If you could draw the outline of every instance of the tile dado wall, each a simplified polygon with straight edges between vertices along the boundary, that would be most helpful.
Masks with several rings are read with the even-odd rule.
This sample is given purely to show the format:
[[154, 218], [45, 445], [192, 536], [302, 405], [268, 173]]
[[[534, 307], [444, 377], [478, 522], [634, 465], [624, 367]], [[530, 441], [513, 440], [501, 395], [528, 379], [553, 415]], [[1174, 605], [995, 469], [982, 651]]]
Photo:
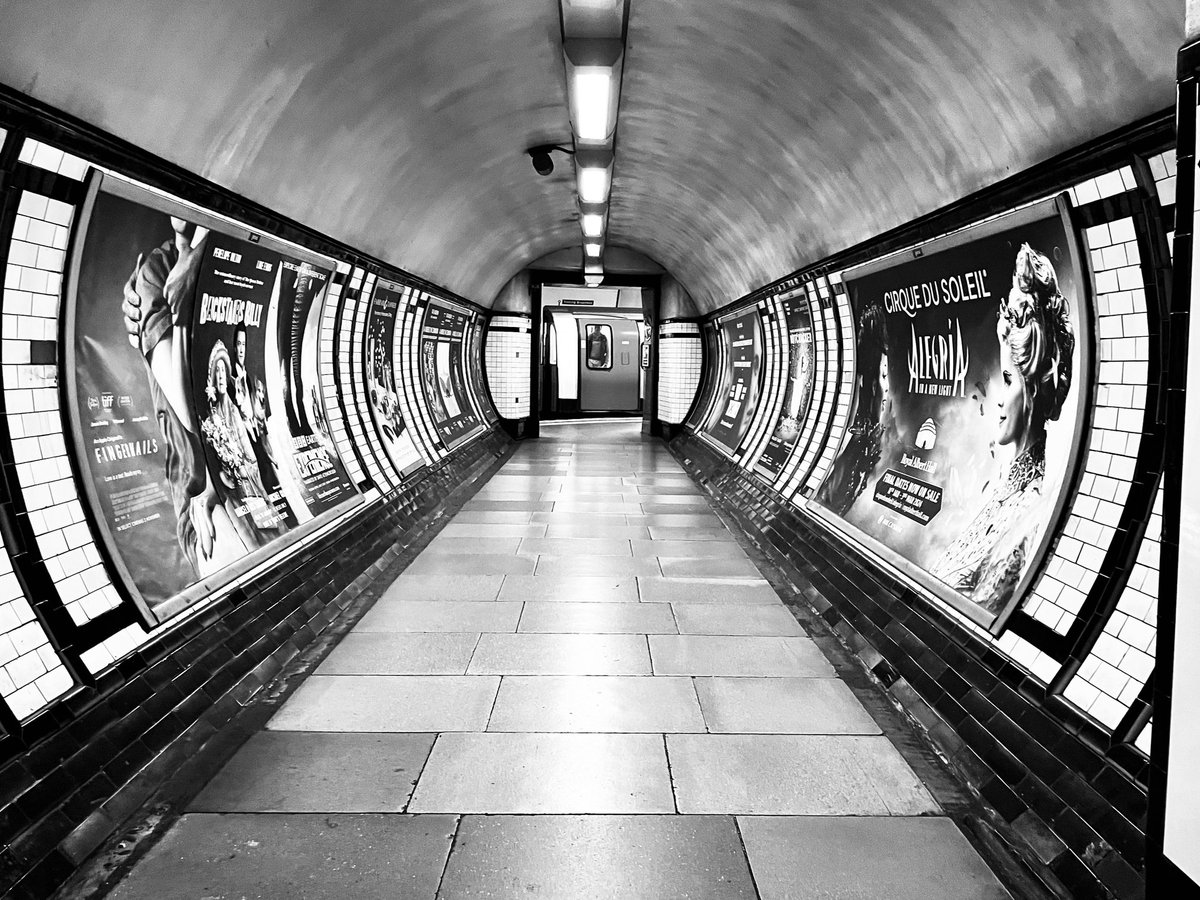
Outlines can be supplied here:
[[[435, 439], [418, 389], [407, 396], [426, 466], [407, 476], [395, 471], [382, 449], [363, 391], [363, 322], [379, 264], [343, 251], [321, 315], [319, 365], [331, 436], [366, 503], [349, 516], [282, 548], [280, 560], [265, 564], [167, 623], [147, 631], [97, 546], [70, 456], [69, 422], [60, 404], [61, 316], [69, 248], [91, 161], [11, 128], [0, 128], [0, 252], [6, 261], [0, 323], [0, 725], [0, 896], [45, 897], [145, 801], [171, 770], [193, 754], [293, 657], [333, 623], [362, 591], [379, 568], [415, 539], [438, 506], [502, 454], [507, 440], [491, 429], [449, 454]], [[411, 303], [396, 334], [396, 369], [405, 381], [414, 379], [422, 309]], [[239, 200], [217, 194], [221, 213], [238, 217]], [[434, 287], [412, 279], [411, 296], [437, 296]], [[186, 187], [210, 199], [217, 192], [197, 180]], [[273, 219], [254, 225], [259, 212], [249, 212], [251, 228], [271, 232]], [[486, 397], [472, 397], [479, 409], [491, 411]]]
[[[1077, 490], [1068, 503], [1064, 526], [1009, 628], [996, 638], [948, 607], [895, 580], [864, 551], [829, 530], [805, 509], [846, 434], [854, 384], [854, 327], [840, 271], [872, 258], [868, 253], [798, 274], [745, 300], [766, 301], [802, 286], [809, 297], [816, 349], [817, 384], [796, 449], [770, 484], [745, 463], [748, 443], [779, 415], [778, 391], [764, 385], [759, 409], [742, 446], [726, 456], [698, 437], [699, 411], [674, 446], [787, 573], [792, 573], [798, 597], [812, 604], [919, 720], [1019, 840], [1027, 858], [1082, 897], [1137, 897], [1143, 889], [1144, 845], [1162, 502], [1160, 482], [1163, 436], [1158, 417], [1165, 302], [1170, 279], [1169, 235], [1173, 227], [1174, 162], [1170, 153], [1093, 160], [1087, 178], [1062, 185], [1072, 199], [1094, 306], [1096, 383]], [[713, 378], [709, 378], [694, 409], [708, 409]]]
[[695, 399], [701, 380], [703, 360], [703, 348], [699, 323], [683, 321], [662, 322], [658, 330], [659, 361], [657, 394], [659, 419], [664, 423], [676, 425], [684, 421]]
[[485, 348], [485, 373], [491, 400], [498, 413], [505, 419], [516, 420], [527, 418], [530, 414], [531, 340], [532, 319], [529, 315], [493, 315], [488, 325]]

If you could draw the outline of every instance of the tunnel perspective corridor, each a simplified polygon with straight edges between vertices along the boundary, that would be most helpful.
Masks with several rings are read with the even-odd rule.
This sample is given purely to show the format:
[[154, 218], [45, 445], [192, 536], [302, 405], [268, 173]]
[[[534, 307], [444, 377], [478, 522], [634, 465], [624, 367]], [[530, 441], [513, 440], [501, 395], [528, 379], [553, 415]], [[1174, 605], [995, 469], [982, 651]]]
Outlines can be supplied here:
[[642, 437], [636, 423], [602, 422], [544, 426], [540, 440], [524, 443], [454, 516], [257, 734], [253, 735], [110, 896], [127, 900], [209, 897], [469, 897], [638, 898], [873, 897], [968, 900], [1009, 896], [778, 596], [662, 441]]

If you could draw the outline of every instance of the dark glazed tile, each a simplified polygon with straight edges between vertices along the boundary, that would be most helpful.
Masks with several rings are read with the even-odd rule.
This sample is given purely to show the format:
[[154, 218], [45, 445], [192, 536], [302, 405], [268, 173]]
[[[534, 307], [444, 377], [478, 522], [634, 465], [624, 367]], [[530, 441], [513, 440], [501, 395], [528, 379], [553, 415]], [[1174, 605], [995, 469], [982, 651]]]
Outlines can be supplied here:
[[465, 816], [442, 885], [440, 900], [494, 900], [524, 896], [581, 900], [634, 900], [638, 898], [692, 897], [719, 900], [757, 897], [733, 820], [723, 817], [641, 816], [596, 816]]
[[262, 814], [188, 814], [181, 818], [109, 895], [114, 900], [194, 900], [200, 898], [287, 898], [291, 900], [325, 900], [330, 897], [358, 900], [393, 900], [398, 897], [433, 900], [457, 824], [454, 816]]
[[264, 731], [253, 736], [189, 806], [191, 812], [399, 812], [405, 806], [434, 741], [434, 734], [367, 734]]

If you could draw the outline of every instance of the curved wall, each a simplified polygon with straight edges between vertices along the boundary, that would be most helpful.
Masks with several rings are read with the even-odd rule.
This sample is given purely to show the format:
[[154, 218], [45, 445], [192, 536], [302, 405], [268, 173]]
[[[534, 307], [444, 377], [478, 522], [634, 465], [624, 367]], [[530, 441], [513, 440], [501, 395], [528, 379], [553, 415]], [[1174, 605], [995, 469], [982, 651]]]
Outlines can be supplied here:
[[[149, 797], [165, 773], [184, 763], [279, 670], [356, 603], [367, 603], [374, 575], [400, 558], [441, 504], [504, 451], [482, 367], [487, 313], [473, 304], [168, 169], [133, 163], [118, 173], [120, 153], [103, 149], [106, 140], [0, 108], [0, 251], [6, 259], [0, 356], [0, 802], [0, 894], [44, 897]], [[144, 313], [128, 340], [130, 301]], [[176, 349], [171, 370], [160, 369], [165, 345]], [[166, 280], [154, 293], [155, 261]]]
[[[1133, 130], [1026, 175], [900, 233], [855, 248], [739, 301], [703, 321], [708, 369], [681, 442], [700, 477], [710, 482], [808, 600], [941, 743], [949, 758], [1061, 881], [1082, 896], [1134, 896], [1142, 879], [1158, 588], [1163, 440], [1160, 393], [1165, 357], [1175, 175], [1171, 128], [1165, 118], [1156, 134]], [[996, 307], [1008, 290], [1020, 238], [987, 236], [1011, 220], [995, 216], [1064, 192], [1070, 200], [1068, 219], [1045, 218], [1041, 227], [1066, 227], [1065, 244], [1078, 247], [1077, 260], [1055, 257], [1064, 294], [1073, 291], [1079, 428], [1072, 441], [1069, 410], [1047, 427], [1046, 476], [1034, 485], [1048, 493], [1043, 540], [1023, 543], [1027, 577], [1001, 611], [981, 611], [961, 583], [957, 592], [916, 564], [937, 516], [953, 515], [956, 501], [983, 519], [990, 480], [970, 494], [971, 466], [1006, 477], [998, 458], [955, 458], [956, 447], [980, 436], [955, 434], [953, 403], [972, 410], [962, 430], [985, 428], [978, 415], [997, 395], [985, 363], [966, 362], [995, 351]], [[919, 332], [922, 320], [893, 303], [882, 318], [893, 325], [890, 358], [891, 442], [881, 425], [853, 490], [846, 489], [848, 459], [870, 442], [874, 419], [858, 415], [880, 366], [855, 358], [864, 336], [863, 307], [881, 299], [867, 273], [911, 288], [916, 268], [934, 277], [942, 260], [986, 259], [1004, 239], [1009, 268], [986, 282], [995, 287], [974, 314], [961, 303], [949, 319], [977, 337], [955, 335], [932, 346], [950, 353], [939, 360]], [[924, 416], [921, 391], [947, 397], [935, 418], [944, 451], [916, 433]], [[738, 344], [763, 368], [761, 378], [739, 387]], [[731, 324], [756, 319], [763, 329], [749, 350]], [[956, 549], [949, 536], [924, 555], [929, 570]], [[956, 362], [971, 376], [959, 389], [952, 384]], [[1063, 473], [1058, 495], [1050, 487], [1056, 458]], [[959, 535], [972, 527], [970, 514], [956, 520]]]

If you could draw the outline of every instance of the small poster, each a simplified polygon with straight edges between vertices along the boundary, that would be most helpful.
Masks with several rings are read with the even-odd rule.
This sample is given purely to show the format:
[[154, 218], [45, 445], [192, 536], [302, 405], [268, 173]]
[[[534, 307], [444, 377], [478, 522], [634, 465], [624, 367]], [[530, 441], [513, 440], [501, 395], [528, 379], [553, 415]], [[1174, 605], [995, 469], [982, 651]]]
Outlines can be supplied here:
[[452, 449], [482, 429], [483, 425], [467, 394], [467, 380], [464, 368], [464, 353], [467, 346], [466, 334], [470, 321], [469, 313], [431, 299], [425, 311], [421, 332], [419, 369], [422, 384], [434, 425], [446, 446]]
[[732, 452], [737, 448], [751, 422], [759, 400], [763, 342], [761, 316], [756, 306], [718, 322], [718, 334], [726, 349], [727, 373], [720, 386], [725, 390], [718, 396], [710, 424], [706, 428], [708, 436]]
[[778, 475], [794, 450], [813, 395], [816, 363], [813, 326], [807, 297], [802, 288], [782, 300], [788, 333], [787, 364], [784, 395], [779, 417], [766, 446], [756, 465], [759, 470], [772, 477]]
[[381, 280], [376, 284], [368, 309], [365, 340], [365, 349], [367, 392], [371, 415], [385, 451], [398, 475], [403, 476], [422, 466], [422, 459], [414, 443], [411, 431], [404, 415], [393, 361], [396, 337], [396, 324], [401, 306], [408, 302], [410, 289], [393, 282]]

